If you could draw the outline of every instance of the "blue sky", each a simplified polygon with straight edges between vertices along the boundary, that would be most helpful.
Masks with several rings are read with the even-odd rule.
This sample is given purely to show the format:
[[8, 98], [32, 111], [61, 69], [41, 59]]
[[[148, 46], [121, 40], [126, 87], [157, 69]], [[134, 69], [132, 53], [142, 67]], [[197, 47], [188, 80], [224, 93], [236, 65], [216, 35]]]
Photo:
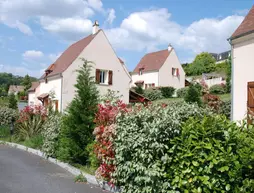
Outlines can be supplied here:
[[173, 45], [181, 62], [191, 62], [195, 55], [203, 51], [214, 52], [221, 52], [230, 49], [227, 39], [233, 32], [241, 22], [246, 14], [253, 4], [253, 0], [142, 0], [42, 0], [6, 0], [0, 2], [0, 72], [11, 72], [15, 74], [22, 75], [28, 74], [34, 76], [39, 77], [48, 66], [72, 43], [90, 34], [92, 30], [91, 26], [93, 21], [97, 19], [116, 52], [126, 63], [127, 67], [131, 72], [145, 53], [167, 48], [169, 43]]

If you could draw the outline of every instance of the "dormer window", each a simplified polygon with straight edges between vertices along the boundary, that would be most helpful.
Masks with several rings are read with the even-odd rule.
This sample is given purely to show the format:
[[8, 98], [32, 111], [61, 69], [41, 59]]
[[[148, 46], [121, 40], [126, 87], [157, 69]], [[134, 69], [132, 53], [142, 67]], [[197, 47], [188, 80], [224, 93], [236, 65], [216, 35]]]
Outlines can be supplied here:
[[142, 75], [143, 73], [143, 69], [141, 67], [139, 70], [139, 75]]

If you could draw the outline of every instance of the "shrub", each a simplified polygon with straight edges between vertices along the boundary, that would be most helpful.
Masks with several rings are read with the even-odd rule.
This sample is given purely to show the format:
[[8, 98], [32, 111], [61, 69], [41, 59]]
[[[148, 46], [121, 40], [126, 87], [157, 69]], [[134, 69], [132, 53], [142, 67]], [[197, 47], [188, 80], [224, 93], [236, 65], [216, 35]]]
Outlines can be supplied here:
[[196, 87], [194, 85], [190, 85], [189, 89], [188, 89], [187, 93], [184, 98], [184, 100], [188, 103], [198, 103], [196, 104], [201, 105], [201, 101], [200, 94]]
[[30, 139], [31, 137], [36, 136], [41, 134], [43, 129], [43, 124], [46, 118], [47, 114], [46, 110], [43, 106], [37, 105], [33, 106], [26, 106], [21, 112], [20, 110], [19, 118], [16, 122], [17, 126], [16, 127], [15, 133], [15, 137], [17, 140], [21, 140], [21, 141]]
[[[233, 123], [220, 116], [199, 118], [190, 118], [182, 127], [180, 135], [174, 138], [167, 144], [169, 148], [167, 153], [163, 159], [167, 173], [166, 175], [167, 181], [170, 186], [169, 190], [173, 190], [176, 192], [253, 192], [254, 190], [253, 181], [254, 173], [250, 168], [254, 168], [254, 149], [253, 130], [250, 135], [249, 131], [243, 131]], [[253, 183], [252, 186], [245, 184], [249, 182]]]
[[177, 97], [182, 98], [184, 98], [186, 95], [188, 91], [188, 88], [190, 87], [183, 87], [185, 88], [181, 88], [177, 90]]
[[61, 125], [61, 115], [56, 113], [51, 113], [43, 126], [43, 130], [42, 134], [44, 139], [44, 142], [42, 147], [42, 151], [44, 152], [46, 156], [55, 157], [56, 157], [56, 153], [58, 148], [59, 137]]
[[222, 102], [218, 96], [210, 94], [205, 94], [203, 97], [203, 102], [213, 109], [215, 112], [218, 112], [219, 109], [222, 104]]
[[171, 98], [173, 95], [175, 91], [175, 88], [173, 87], [161, 87], [159, 88], [161, 92], [163, 97], [166, 98]]
[[16, 98], [15, 100], [15, 96], [12, 92], [12, 94], [10, 94], [9, 99], [8, 107], [14, 109], [18, 109], [17, 102]]
[[138, 87], [134, 87], [134, 91], [137, 93], [142, 95], [143, 93], [144, 95], [144, 89], [140, 86], [136, 86]]
[[41, 149], [43, 144], [43, 136], [40, 134], [33, 136], [30, 138], [25, 140], [23, 143], [25, 146], [35, 149]]
[[225, 94], [226, 92], [226, 86], [223, 84], [216, 84], [218, 85], [214, 85], [210, 87], [209, 92], [212, 94]]
[[158, 89], [153, 88], [149, 88], [149, 89], [144, 90], [144, 96], [152, 101], [156, 100], [164, 98], [163, 97], [162, 92]]
[[10, 125], [13, 119], [14, 121], [16, 120], [18, 116], [18, 112], [16, 110], [6, 107], [0, 107], [0, 126], [5, 125]]
[[0, 139], [3, 138], [9, 137], [10, 135], [10, 130], [9, 126], [0, 126]]
[[195, 83], [194, 86], [196, 88], [200, 95], [201, 95], [203, 88], [203, 86], [201, 84], [197, 83]]
[[94, 77], [91, 74], [91, 62], [84, 60], [84, 62], [80, 69], [77, 72], [77, 82], [75, 86], [76, 90], [76, 96], [75, 96], [67, 110], [67, 114], [63, 118], [63, 122], [61, 130], [59, 144], [59, 148], [57, 153], [58, 158], [64, 161], [71, 163], [77, 163], [83, 165], [88, 164], [89, 160], [89, 153], [86, 146], [94, 141], [93, 131], [95, 127], [94, 118], [95, 120], [95, 115], [98, 109], [99, 94], [94, 81]]
[[199, 107], [195, 104], [188, 104], [184, 102], [179, 103], [173, 103], [167, 106], [165, 105], [149, 105], [145, 107], [141, 105], [137, 105], [129, 112], [122, 113], [118, 116], [116, 124], [115, 153], [115, 158], [116, 170], [114, 174], [115, 182], [118, 185], [122, 187], [122, 193], [131, 192], [141, 193], [148, 192], [167, 192], [168, 184], [165, 180], [165, 173], [164, 160], [166, 160], [166, 154], [169, 147], [168, 145], [174, 136], [180, 135], [181, 127], [181, 123], [186, 120], [191, 116], [202, 117], [206, 114], [210, 113], [210, 111]]

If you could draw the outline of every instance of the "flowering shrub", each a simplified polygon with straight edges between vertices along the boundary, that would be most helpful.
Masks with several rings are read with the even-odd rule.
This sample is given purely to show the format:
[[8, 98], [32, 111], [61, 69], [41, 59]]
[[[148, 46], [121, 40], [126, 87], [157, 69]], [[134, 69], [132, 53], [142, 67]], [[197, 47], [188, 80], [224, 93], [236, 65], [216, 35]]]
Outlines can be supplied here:
[[96, 172], [96, 176], [97, 178], [101, 178], [108, 181], [112, 181], [112, 174], [115, 170], [114, 160], [115, 158], [115, 151], [113, 143], [114, 143], [115, 133], [115, 127], [116, 118], [120, 111], [121, 112], [127, 112], [127, 105], [120, 101], [116, 102], [118, 103], [112, 104], [108, 101], [107, 102], [103, 104], [99, 104], [98, 111], [96, 115], [95, 122], [97, 126], [94, 130], [93, 134], [96, 136], [95, 151], [97, 157], [100, 162], [100, 165]]
[[222, 104], [222, 102], [218, 96], [210, 94], [205, 94], [203, 97], [203, 102], [213, 109], [217, 111], [218, 111], [220, 107]]
[[27, 106], [22, 110], [20, 112], [18, 120], [16, 121], [17, 125], [15, 132], [15, 137], [19, 140], [25, 140], [37, 135], [41, 134], [43, 127], [42, 127], [45, 120], [47, 116], [47, 112], [45, 108], [43, 106], [37, 105], [33, 105], [35, 106]]
[[0, 110], [0, 126], [3, 125], [9, 125], [12, 121], [13, 120], [15, 121], [16, 120], [18, 116], [18, 112], [16, 110], [6, 107], [1, 107]]
[[160, 99], [163, 99], [164, 98], [162, 94], [161, 90], [160, 90], [156, 88], [149, 88], [144, 90], [144, 94], [143, 95], [152, 101]]

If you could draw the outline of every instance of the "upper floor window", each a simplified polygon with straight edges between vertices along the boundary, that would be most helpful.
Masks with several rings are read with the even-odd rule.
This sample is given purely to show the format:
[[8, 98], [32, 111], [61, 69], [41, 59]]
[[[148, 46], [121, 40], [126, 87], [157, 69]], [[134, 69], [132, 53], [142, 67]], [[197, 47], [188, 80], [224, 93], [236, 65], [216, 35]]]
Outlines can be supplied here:
[[143, 73], [143, 69], [139, 69], [139, 75], [142, 75]]
[[180, 75], [179, 72], [179, 68], [172, 68], [172, 75], [175, 76], [179, 76]]
[[101, 84], [112, 85], [113, 75], [113, 71], [109, 70], [104, 70], [96, 69], [96, 83]]

